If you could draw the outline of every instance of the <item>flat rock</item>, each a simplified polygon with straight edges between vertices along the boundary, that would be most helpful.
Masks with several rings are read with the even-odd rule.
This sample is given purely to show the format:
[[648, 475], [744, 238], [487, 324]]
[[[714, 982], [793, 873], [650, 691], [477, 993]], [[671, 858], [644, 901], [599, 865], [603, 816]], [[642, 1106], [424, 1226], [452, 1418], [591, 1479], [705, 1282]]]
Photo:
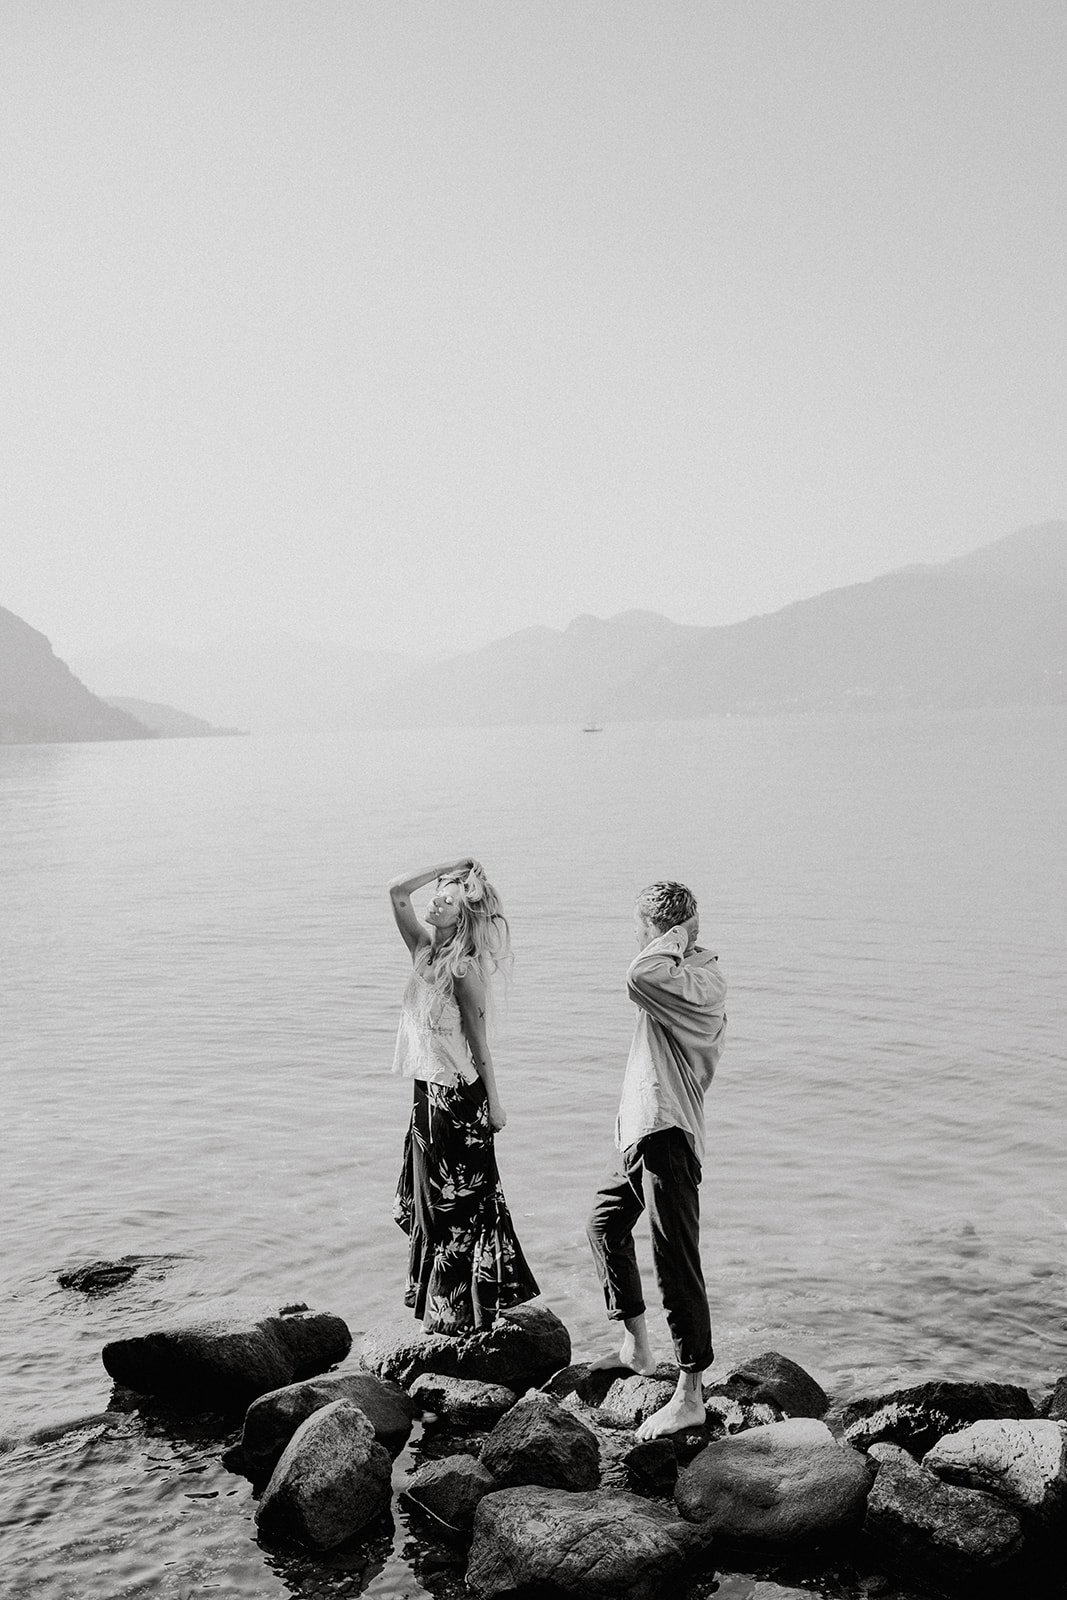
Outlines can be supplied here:
[[344, 1542], [387, 1508], [390, 1500], [391, 1459], [375, 1439], [373, 1428], [364, 1413], [350, 1401], [341, 1398], [317, 1410], [302, 1423], [286, 1447], [259, 1504], [255, 1520], [264, 1538], [270, 1542], [296, 1543], [318, 1550], [328, 1550]]
[[468, 1589], [479, 1600], [517, 1590], [530, 1595], [559, 1593], [589, 1600], [653, 1600], [677, 1592], [679, 1575], [702, 1547], [701, 1534], [666, 1508], [625, 1492], [569, 1492], [543, 1487], [523, 1487], [494, 1492], [482, 1499], [474, 1516], [474, 1535], [466, 1577]]
[[989, 1494], [945, 1484], [901, 1447], [885, 1442], [872, 1445], [869, 1455], [878, 1463], [877, 1475], [867, 1501], [864, 1531], [889, 1550], [895, 1562], [921, 1574], [956, 1579], [999, 1565], [1015, 1556], [1022, 1546], [1021, 1522], [1015, 1513]]
[[499, 1315], [493, 1327], [485, 1332], [459, 1336], [422, 1333], [410, 1318], [379, 1325], [365, 1333], [361, 1354], [362, 1365], [377, 1375], [408, 1387], [421, 1373], [427, 1372], [503, 1385], [520, 1394], [542, 1383], [570, 1362], [570, 1338], [565, 1326], [548, 1307], [534, 1304], [517, 1306]]
[[497, 1487], [494, 1478], [475, 1457], [459, 1454], [425, 1462], [407, 1479], [402, 1495], [451, 1531], [465, 1532], [471, 1529], [476, 1508], [483, 1497]]
[[922, 1464], [945, 1482], [986, 1491], [1017, 1510], [1026, 1520], [1045, 1526], [1061, 1520], [1067, 1507], [1067, 1424], [1053, 1419], [998, 1419], [978, 1421], [961, 1431], [943, 1437], [925, 1456]]
[[945, 1381], [926, 1383], [858, 1399], [844, 1407], [841, 1418], [845, 1441], [862, 1450], [881, 1440], [897, 1444], [921, 1457], [939, 1438], [982, 1418], [1033, 1418], [1034, 1408], [1028, 1392], [1020, 1386], [998, 1383]]
[[823, 1422], [806, 1418], [790, 1418], [710, 1443], [679, 1475], [674, 1499], [685, 1518], [706, 1523], [710, 1532], [733, 1538], [779, 1543], [815, 1537], [861, 1521], [875, 1466], [851, 1447], [839, 1445]]
[[363, 1371], [345, 1371], [316, 1377], [263, 1394], [250, 1405], [245, 1417], [240, 1447], [242, 1468], [252, 1479], [260, 1480], [271, 1473], [296, 1430], [314, 1412], [339, 1399], [350, 1400], [367, 1416], [378, 1442], [394, 1457], [404, 1445], [411, 1432], [414, 1407], [406, 1392]]
[[188, 1317], [153, 1331], [111, 1341], [102, 1350], [103, 1365], [114, 1380], [130, 1389], [186, 1405], [243, 1408], [260, 1395], [321, 1372], [343, 1360], [351, 1348], [350, 1332], [340, 1316], [303, 1309], [272, 1311], [240, 1301], [226, 1300], [206, 1303]]
[[731, 1373], [724, 1382], [705, 1391], [705, 1397], [720, 1395], [747, 1405], [762, 1404], [775, 1408], [781, 1417], [806, 1417], [821, 1418], [828, 1409], [829, 1399], [821, 1387], [799, 1364], [773, 1350], [750, 1357]]
[[501, 1487], [530, 1485], [577, 1490], [596, 1488], [600, 1478], [600, 1453], [597, 1438], [580, 1420], [551, 1397], [532, 1392], [516, 1403], [498, 1422], [483, 1445], [480, 1460]]
[[446, 1377], [433, 1373], [423, 1373], [412, 1383], [408, 1392], [419, 1411], [428, 1411], [445, 1418], [458, 1426], [475, 1428], [491, 1426], [516, 1403], [518, 1397], [515, 1391], [505, 1386], [469, 1379]]

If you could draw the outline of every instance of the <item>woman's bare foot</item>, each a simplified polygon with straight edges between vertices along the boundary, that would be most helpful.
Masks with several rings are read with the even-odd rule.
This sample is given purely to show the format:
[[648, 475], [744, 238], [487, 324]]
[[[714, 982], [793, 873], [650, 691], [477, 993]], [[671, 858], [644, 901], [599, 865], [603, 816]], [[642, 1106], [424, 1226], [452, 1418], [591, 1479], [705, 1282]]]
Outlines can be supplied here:
[[628, 1330], [624, 1334], [619, 1352], [599, 1358], [590, 1363], [591, 1370], [607, 1370], [623, 1368], [642, 1375], [650, 1376], [656, 1371], [657, 1365], [656, 1359], [646, 1339], [640, 1339]]

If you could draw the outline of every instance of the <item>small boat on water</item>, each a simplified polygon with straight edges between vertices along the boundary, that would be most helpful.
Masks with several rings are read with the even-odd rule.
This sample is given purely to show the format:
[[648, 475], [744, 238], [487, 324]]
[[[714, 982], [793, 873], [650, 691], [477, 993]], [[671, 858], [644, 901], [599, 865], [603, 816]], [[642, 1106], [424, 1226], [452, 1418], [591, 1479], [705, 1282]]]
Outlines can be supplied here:
[[598, 733], [603, 731], [603, 726], [592, 723], [589, 723], [583, 726], [582, 731], [586, 733]]

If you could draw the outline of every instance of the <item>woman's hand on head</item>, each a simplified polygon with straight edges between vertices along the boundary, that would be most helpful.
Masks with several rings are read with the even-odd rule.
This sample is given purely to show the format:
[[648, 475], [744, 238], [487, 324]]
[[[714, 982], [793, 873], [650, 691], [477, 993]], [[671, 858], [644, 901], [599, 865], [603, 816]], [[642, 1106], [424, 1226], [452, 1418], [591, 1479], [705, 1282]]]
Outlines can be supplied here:
[[494, 1133], [501, 1132], [506, 1125], [507, 1116], [503, 1106], [498, 1102], [492, 1102], [488, 1109], [490, 1127]]

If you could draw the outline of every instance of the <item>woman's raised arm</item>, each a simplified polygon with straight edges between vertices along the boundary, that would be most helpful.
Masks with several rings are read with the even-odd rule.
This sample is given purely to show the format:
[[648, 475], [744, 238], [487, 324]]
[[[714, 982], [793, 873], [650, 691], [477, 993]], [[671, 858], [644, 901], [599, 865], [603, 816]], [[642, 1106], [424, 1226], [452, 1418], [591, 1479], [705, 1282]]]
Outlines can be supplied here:
[[398, 928], [410, 953], [413, 957], [421, 946], [430, 942], [430, 935], [418, 918], [411, 904], [410, 894], [441, 877], [453, 874], [467, 874], [472, 864], [472, 858], [468, 857], [435, 866], [419, 872], [397, 876], [388, 885], [394, 918]]

